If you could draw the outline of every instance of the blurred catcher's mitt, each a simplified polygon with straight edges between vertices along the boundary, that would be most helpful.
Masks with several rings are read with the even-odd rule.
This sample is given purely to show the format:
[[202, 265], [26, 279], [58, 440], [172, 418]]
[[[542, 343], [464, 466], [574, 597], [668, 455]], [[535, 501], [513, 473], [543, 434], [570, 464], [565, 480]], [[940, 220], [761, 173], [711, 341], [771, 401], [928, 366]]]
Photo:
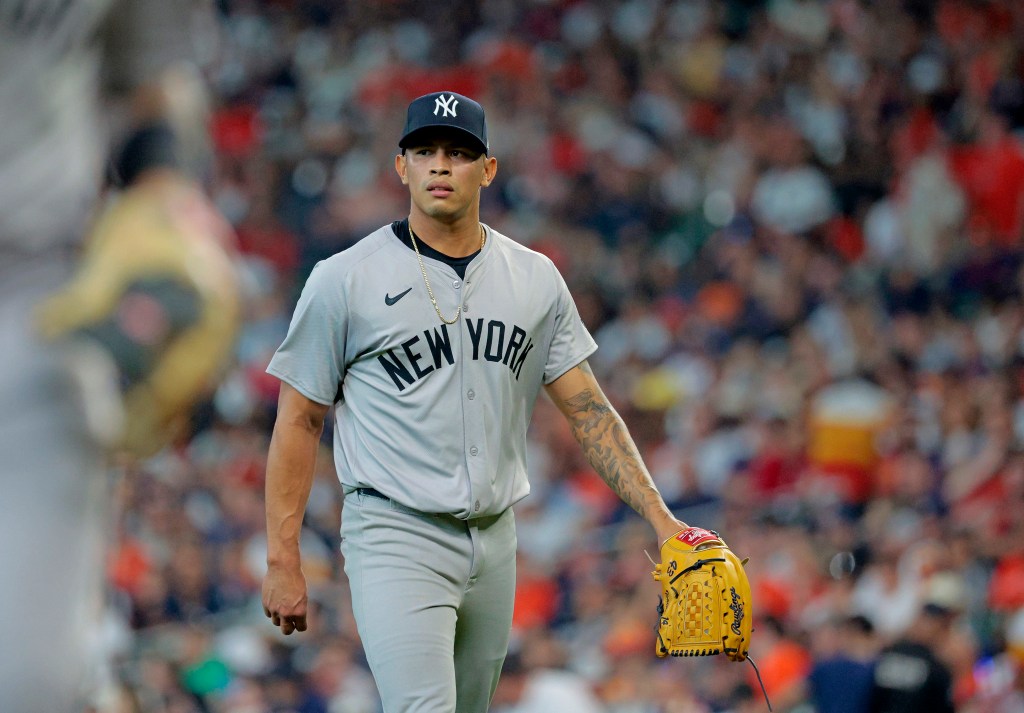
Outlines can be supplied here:
[[[120, 408], [105, 410], [98, 426], [94, 415], [86, 414], [94, 432], [111, 447], [138, 456], [149, 456], [171, 441], [186, 422], [191, 407], [215, 386], [230, 356], [239, 321], [239, 283], [230, 251], [231, 229], [196, 186], [170, 171], [142, 179], [110, 202], [99, 217], [86, 240], [80, 267], [70, 282], [40, 305], [36, 318], [43, 337], [69, 344], [69, 356], [80, 363], [103, 361], [116, 384], [113, 391]], [[95, 388], [83, 395], [86, 402], [103, 398]]]

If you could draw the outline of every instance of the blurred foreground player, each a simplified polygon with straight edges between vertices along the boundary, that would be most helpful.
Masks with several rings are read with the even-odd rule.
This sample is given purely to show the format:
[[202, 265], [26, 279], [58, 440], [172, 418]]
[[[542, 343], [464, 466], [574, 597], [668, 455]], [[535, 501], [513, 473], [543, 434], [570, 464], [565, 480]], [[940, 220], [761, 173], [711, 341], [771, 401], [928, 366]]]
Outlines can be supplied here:
[[[91, 692], [93, 670], [101, 658], [92, 632], [101, 603], [105, 542], [110, 516], [109, 454], [144, 456], [161, 449], [194, 400], [210, 386], [230, 351], [237, 314], [235, 274], [226, 248], [229, 232], [184, 169], [199, 152], [190, 140], [189, 118], [201, 130], [196, 74], [179, 63], [189, 57], [199, 7], [185, 0], [82, 1], [0, 0], [0, 283], [0, 466], [4, 493], [0, 506], [0, 608], [9, 616], [0, 640], [0, 710], [20, 713], [81, 711]], [[98, 204], [110, 144], [123, 147], [116, 164], [121, 189]]]

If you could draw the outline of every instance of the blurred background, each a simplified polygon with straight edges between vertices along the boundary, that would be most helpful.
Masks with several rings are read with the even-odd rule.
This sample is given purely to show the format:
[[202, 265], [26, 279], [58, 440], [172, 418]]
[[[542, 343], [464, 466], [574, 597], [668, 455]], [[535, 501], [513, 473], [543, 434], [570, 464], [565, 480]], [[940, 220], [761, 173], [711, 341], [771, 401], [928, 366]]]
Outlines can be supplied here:
[[[499, 176], [483, 195], [483, 221], [555, 260], [600, 348], [591, 365], [627, 422], [666, 500], [682, 520], [719, 530], [749, 566], [756, 615], [752, 652], [776, 711], [863, 712], [886, 647], [915, 645], [918, 659], [949, 676], [957, 712], [1014, 713], [1024, 710], [1024, 5], [1010, 0], [487, 0], [438, 4], [409, 1], [219, 0], [220, 37], [205, 44], [204, 69], [213, 91], [211, 196], [235, 227], [244, 258], [247, 316], [231, 371], [213, 398], [198, 411], [187, 437], [132, 470], [120, 484], [116, 543], [109, 557], [110, 604], [104, 639], [116, 658], [104, 700], [114, 710], [154, 713], [378, 713], [379, 705], [353, 622], [338, 547], [341, 497], [332, 462], [328, 426], [302, 541], [313, 607], [309, 632], [283, 638], [263, 616], [259, 597], [264, 564], [263, 470], [279, 384], [262, 371], [285, 331], [298, 293], [314, 263], [408, 212], [408, 195], [391, 166], [408, 100], [442, 88], [470, 95], [486, 106]], [[656, 552], [650, 530], [593, 475], [556, 409], [542, 396], [530, 433], [532, 495], [517, 506], [520, 550], [513, 647], [493, 710], [506, 712], [717, 713], [767, 710], [751, 667], [716, 659], [663, 660], [654, 657], [657, 592], [644, 551]]]

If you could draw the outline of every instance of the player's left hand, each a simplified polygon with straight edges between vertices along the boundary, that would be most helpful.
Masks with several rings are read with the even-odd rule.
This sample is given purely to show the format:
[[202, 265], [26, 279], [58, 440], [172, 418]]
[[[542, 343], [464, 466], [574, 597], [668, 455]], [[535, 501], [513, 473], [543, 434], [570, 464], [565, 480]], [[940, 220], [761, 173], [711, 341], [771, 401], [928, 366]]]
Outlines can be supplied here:
[[655, 525], [655, 529], [658, 540], [659, 549], [669, 539], [681, 531], [686, 529], [690, 526], [684, 522], [675, 518], [666, 518], [664, 522], [660, 522]]

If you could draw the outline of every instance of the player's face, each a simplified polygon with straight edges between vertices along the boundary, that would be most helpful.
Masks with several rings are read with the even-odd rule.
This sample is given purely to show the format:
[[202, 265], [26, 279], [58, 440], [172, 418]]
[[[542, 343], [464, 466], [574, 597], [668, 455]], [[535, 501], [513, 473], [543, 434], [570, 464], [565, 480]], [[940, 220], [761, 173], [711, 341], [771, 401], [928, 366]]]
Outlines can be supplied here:
[[396, 157], [396, 169], [404, 184], [409, 186], [414, 210], [445, 223], [452, 223], [468, 216], [474, 220], [478, 220], [480, 189], [490, 184], [496, 174], [497, 160], [475, 151], [456, 135], [444, 134], [427, 135], [421, 142], [407, 148], [405, 154]]

